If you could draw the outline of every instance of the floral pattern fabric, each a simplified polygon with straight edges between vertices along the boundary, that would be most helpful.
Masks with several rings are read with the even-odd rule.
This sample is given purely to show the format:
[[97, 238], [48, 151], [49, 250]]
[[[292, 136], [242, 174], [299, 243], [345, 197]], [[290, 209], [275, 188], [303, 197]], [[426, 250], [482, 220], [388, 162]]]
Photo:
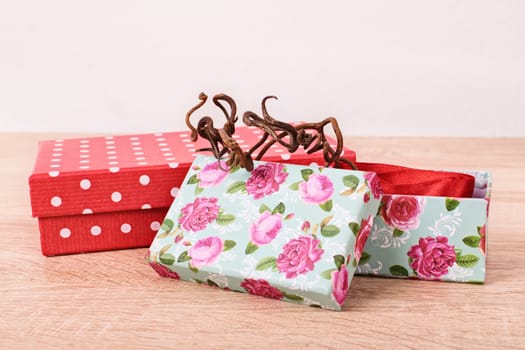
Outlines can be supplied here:
[[488, 211], [491, 187], [489, 172], [469, 172], [477, 179], [473, 198], [456, 198], [391, 195], [384, 195], [377, 215], [373, 221], [370, 234], [357, 267], [357, 274], [392, 277], [460, 282], [483, 283], [485, 279], [487, 228]]
[[363, 255], [363, 248], [370, 233], [373, 217], [378, 210], [381, 192], [371, 173], [367, 173], [314, 166], [309, 167], [276, 163], [256, 162], [251, 174], [244, 169], [231, 168], [210, 157], [197, 157], [150, 248], [148, 259], [151, 266], [160, 275], [275, 299], [339, 310], [344, 302], [353, 275]]

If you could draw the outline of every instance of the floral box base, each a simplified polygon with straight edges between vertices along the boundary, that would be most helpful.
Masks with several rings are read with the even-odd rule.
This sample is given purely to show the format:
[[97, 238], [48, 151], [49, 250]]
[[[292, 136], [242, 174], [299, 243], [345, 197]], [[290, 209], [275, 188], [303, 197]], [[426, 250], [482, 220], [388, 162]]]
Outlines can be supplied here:
[[491, 181], [489, 172], [464, 172], [474, 176], [476, 180], [473, 198], [453, 198], [422, 196], [384, 195], [379, 213], [376, 217], [356, 274], [460, 282], [481, 283], [485, 282], [487, 220], [491, 188]]
[[[254, 170], [250, 173], [243, 169], [225, 171], [210, 178], [206, 187], [195, 190], [195, 182], [209, 166], [218, 162], [210, 157], [199, 157], [195, 161], [152, 244], [148, 255], [151, 266], [162, 276], [212, 285], [225, 289], [336, 310], [340, 310], [371, 227], [373, 218], [379, 206], [380, 193], [372, 194], [368, 183], [376, 174], [337, 169], [262, 162], [256, 162]], [[347, 185], [362, 183], [359, 190], [349, 194]]]
[[[33, 216], [38, 217], [42, 252], [46, 256], [75, 253], [149, 246], [178, 190], [180, 185], [196, 155], [195, 150], [207, 146], [204, 140], [192, 143], [188, 132], [168, 132], [163, 133], [56, 140], [40, 142], [37, 160], [29, 180]], [[308, 164], [312, 162], [322, 162], [322, 154], [307, 155], [302, 149], [292, 155], [280, 145], [273, 145], [266, 154], [265, 159], [273, 161], [285, 161], [300, 164]], [[246, 148], [257, 141], [261, 134], [260, 130], [244, 127], [236, 128], [236, 138], [241, 147]], [[355, 160], [355, 154], [345, 148], [345, 156]]]

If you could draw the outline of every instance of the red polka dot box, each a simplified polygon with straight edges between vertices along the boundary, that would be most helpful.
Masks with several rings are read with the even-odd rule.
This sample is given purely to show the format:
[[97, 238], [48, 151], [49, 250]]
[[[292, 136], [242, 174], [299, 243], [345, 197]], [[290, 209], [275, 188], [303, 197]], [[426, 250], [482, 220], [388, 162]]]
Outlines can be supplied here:
[[[196, 155], [195, 150], [207, 146], [206, 141], [201, 139], [194, 144], [190, 139], [189, 132], [167, 132], [162, 133], [43, 141], [39, 143], [38, 157], [29, 180], [33, 216], [38, 217], [42, 252], [45, 256], [150, 246], [153, 239]], [[302, 148], [291, 155], [283, 146], [276, 144], [265, 154], [264, 160], [287, 162], [299, 164], [322, 163], [322, 153], [307, 155]], [[248, 148], [258, 140], [261, 131], [254, 128], [238, 127], [234, 136], [242, 148]], [[355, 153], [345, 148], [344, 153], [346, 158], [355, 160]]]

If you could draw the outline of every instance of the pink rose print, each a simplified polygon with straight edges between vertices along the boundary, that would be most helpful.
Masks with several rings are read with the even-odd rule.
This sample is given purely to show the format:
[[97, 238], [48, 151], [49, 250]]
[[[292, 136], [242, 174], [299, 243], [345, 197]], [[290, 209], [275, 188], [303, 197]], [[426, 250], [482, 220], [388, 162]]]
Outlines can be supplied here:
[[370, 216], [366, 219], [362, 219], [360, 226], [360, 229], [356, 236], [356, 244], [354, 252], [355, 258], [358, 263], [359, 261], [366, 243], [368, 237], [370, 233], [373, 221], [373, 218], [374, 217]]
[[382, 208], [381, 209], [381, 215], [386, 224], [390, 226], [403, 231], [418, 228], [420, 223], [419, 218], [423, 211], [424, 199], [412, 196], [394, 195], [390, 196], [385, 196]]
[[299, 275], [313, 270], [315, 262], [319, 261], [324, 251], [319, 247], [320, 241], [310, 236], [301, 236], [296, 239], [292, 239], [287, 243], [283, 247], [282, 253], [277, 257], [277, 264], [278, 268], [281, 273], [286, 273], [286, 278], [293, 278]]
[[270, 243], [278, 234], [282, 227], [282, 218], [281, 214], [277, 213], [272, 215], [269, 211], [265, 211], [251, 224], [250, 229], [251, 241], [258, 245], [262, 245]]
[[223, 241], [219, 238], [214, 236], [210, 236], [199, 240], [189, 249], [188, 254], [191, 258], [191, 265], [194, 267], [200, 267], [212, 264], [223, 250], [224, 246]]
[[279, 185], [285, 182], [288, 174], [284, 169], [283, 164], [273, 163], [267, 163], [257, 166], [252, 172], [246, 183], [246, 189], [249, 194], [254, 196], [254, 199], [258, 199], [275, 192], [279, 191]]
[[438, 236], [437, 238], [429, 237], [419, 239], [419, 243], [410, 248], [407, 254], [412, 260], [410, 263], [410, 267], [417, 272], [419, 278], [428, 279], [438, 278], [448, 273], [448, 269], [456, 262], [456, 256], [454, 246], [448, 244], [448, 238], [443, 236]]
[[266, 280], [260, 279], [259, 280], [253, 279], [246, 279], [239, 285], [242, 287], [250, 294], [269, 298], [278, 299], [278, 300], [282, 299], [284, 295], [280, 290], [270, 285]]
[[346, 265], [343, 264], [340, 270], [336, 270], [331, 273], [332, 287], [332, 294], [335, 299], [339, 305], [342, 305], [349, 289], [348, 272]]
[[307, 203], [316, 204], [320, 204], [325, 202], [329, 200], [332, 195], [334, 190], [333, 185], [331, 181], [327, 176], [318, 174], [313, 174], [309, 176], [308, 180], [299, 184], [299, 192], [302, 199]]
[[199, 180], [199, 186], [202, 188], [208, 188], [219, 184], [224, 181], [227, 176], [229, 172], [230, 168], [225, 161], [220, 161], [220, 167], [218, 162], [214, 161], [205, 165], [202, 169], [197, 175], [197, 177]]
[[485, 225], [481, 227], [480, 226], [479, 233], [480, 239], [479, 243], [479, 247], [484, 255], [486, 255], [486, 225]]
[[188, 204], [182, 208], [182, 214], [178, 221], [185, 230], [194, 232], [205, 229], [207, 225], [215, 220], [219, 213], [218, 198], [199, 197], [195, 199], [195, 201]]
[[383, 192], [380, 186], [380, 182], [379, 177], [374, 173], [369, 173], [371, 172], [364, 174], [364, 177], [367, 182], [372, 194], [375, 199], [379, 199], [383, 193]]
[[167, 267], [164, 265], [154, 262], [150, 262], [149, 264], [159, 275], [163, 277], [167, 277], [177, 279], [181, 278], [180, 277], [177, 273], [177, 272], [171, 270]]

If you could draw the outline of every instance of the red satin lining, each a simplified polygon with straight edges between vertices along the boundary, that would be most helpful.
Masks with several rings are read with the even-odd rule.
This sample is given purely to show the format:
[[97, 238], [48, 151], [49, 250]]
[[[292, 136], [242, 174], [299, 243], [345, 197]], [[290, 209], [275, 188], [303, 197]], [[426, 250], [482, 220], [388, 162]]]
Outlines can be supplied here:
[[379, 178], [381, 186], [385, 194], [394, 194], [417, 195], [471, 198], [474, 190], [475, 180], [473, 176], [461, 173], [416, 169], [400, 166], [387, 164], [369, 163], [356, 162], [358, 170], [376, 172]]

